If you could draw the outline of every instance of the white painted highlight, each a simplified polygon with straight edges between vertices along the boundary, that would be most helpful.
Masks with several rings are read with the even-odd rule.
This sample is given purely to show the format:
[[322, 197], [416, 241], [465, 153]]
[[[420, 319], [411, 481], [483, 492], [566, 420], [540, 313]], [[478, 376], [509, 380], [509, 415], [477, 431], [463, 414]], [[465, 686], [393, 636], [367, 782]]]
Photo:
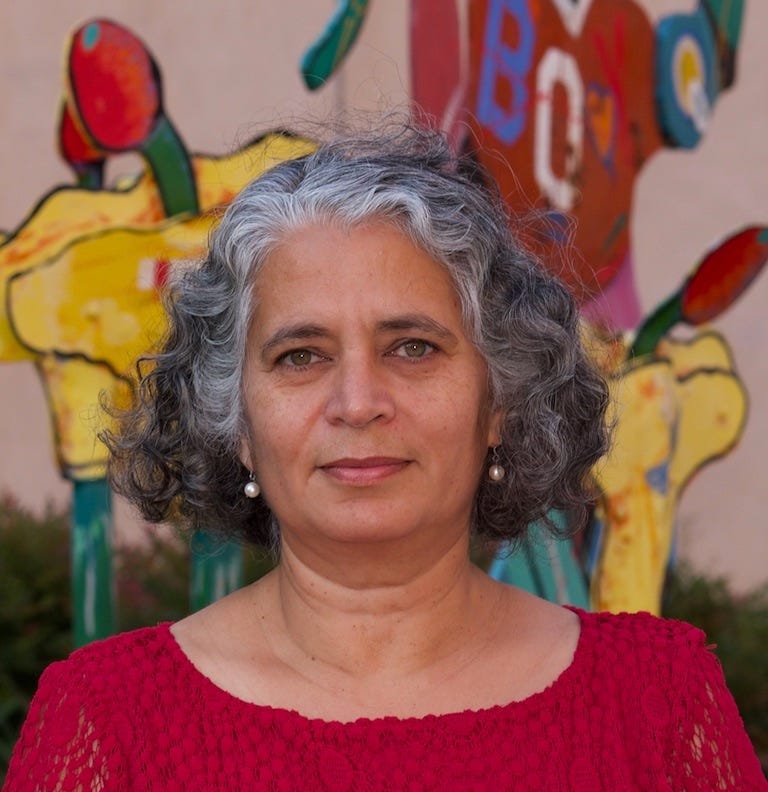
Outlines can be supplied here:
[[[571, 55], [556, 48], [549, 48], [541, 59], [537, 71], [534, 142], [534, 174], [538, 185], [554, 207], [562, 211], [568, 211], [573, 207], [577, 197], [577, 190], [569, 179], [577, 170], [582, 158], [583, 142], [583, 123], [584, 89], [577, 62]], [[566, 177], [558, 177], [552, 169], [552, 121], [553, 105], [552, 98], [554, 87], [559, 84], [565, 88], [568, 98], [568, 111], [566, 138], [570, 150], [566, 160]]]

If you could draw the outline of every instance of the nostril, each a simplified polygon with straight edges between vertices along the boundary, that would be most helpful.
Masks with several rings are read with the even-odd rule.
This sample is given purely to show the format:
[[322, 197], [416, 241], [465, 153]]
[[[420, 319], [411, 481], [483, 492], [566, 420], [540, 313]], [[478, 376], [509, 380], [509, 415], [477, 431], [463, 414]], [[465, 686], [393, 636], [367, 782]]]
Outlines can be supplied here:
[[330, 420], [342, 422], [350, 426], [357, 427], [365, 426], [374, 421], [387, 420], [394, 415], [394, 401], [383, 378], [378, 376], [372, 366], [353, 367], [347, 366], [340, 368], [335, 386], [328, 403], [327, 414]]

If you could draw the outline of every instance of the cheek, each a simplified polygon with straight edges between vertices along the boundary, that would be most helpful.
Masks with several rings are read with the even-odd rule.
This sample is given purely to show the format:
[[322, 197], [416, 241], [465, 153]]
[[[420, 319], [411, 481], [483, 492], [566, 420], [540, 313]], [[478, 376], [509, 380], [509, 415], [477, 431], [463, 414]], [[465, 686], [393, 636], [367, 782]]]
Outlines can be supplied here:
[[485, 382], [481, 374], [472, 370], [468, 372], [466, 377], [453, 383], [447, 391], [447, 405], [446, 412], [450, 414], [450, 421], [455, 424], [456, 431], [463, 431], [466, 436], [485, 437], [491, 412], [489, 398]]
[[281, 395], [264, 390], [259, 396], [252, 397], [249, 403], [248, 412], [252, 446], [257, 464], [273, 466], [287, 467], [286, 462], [297, 458], [303, 443], [309, 434], [310, 412], [306, 399], [291, 398], [290, 394]]
[[485, 457], [488, 432], [488, 411], [484, 394], [468, 386], [465, 380], [460, 388], [449, 391], [440, 405], [433, 403], [426, 405], [424, 420], [430, 421], [438, 433], [447, 456], [462, 458], [466, 463]]

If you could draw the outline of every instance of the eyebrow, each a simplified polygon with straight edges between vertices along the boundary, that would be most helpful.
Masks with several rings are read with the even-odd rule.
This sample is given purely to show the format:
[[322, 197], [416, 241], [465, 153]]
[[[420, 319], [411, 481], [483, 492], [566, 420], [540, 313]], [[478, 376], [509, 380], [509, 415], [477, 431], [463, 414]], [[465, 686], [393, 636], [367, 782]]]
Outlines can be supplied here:
[[262, 347], [261, 352], [262, 359], [266, 359], [271, 351], [277, 347], [282, 346], [284, 343], [308, 339], [329, 336], [328, 330], [322, 326], [302, 323], [298, 323], [280, 328], [268, 338]]
[[443, 325], [426, 315], [417, 313], [399, 315], [379, 322], [376, 327], [377, 331], [409, 331], [416, 330], [432, 334], [442, 339], [449, 340], [457, 340], [455, 334]]
[[[419, 331], [429, 333], [441, 339], [455, 342], [458, 340], [454, 333], [446, 327], [430, 317], [419, 313], [413, 313], [394, 316], [376, 323], [376, 332], [390, 332], [397, 331], [402, 332]], [[285, 343], [310, 339], [327, 337], [331, 335], [330, 331], [324, 326], [305, 323], [297, 323], [279, 328], [264, 343], [261, 350], [262, 359], [268, 358], [271, 351]]]

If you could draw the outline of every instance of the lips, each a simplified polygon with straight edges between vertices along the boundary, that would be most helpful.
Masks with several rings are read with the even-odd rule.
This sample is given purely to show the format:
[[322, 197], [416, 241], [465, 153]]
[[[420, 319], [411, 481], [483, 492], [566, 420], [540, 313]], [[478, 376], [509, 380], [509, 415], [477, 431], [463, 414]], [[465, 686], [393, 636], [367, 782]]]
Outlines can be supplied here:
[[321, 471], [342, 483], [359, 486], [364, 486], [376, 483], [399, 473], [410, 463], [406, 458], [378, 457], [352, 458], [341, 458], [319, 466]]

